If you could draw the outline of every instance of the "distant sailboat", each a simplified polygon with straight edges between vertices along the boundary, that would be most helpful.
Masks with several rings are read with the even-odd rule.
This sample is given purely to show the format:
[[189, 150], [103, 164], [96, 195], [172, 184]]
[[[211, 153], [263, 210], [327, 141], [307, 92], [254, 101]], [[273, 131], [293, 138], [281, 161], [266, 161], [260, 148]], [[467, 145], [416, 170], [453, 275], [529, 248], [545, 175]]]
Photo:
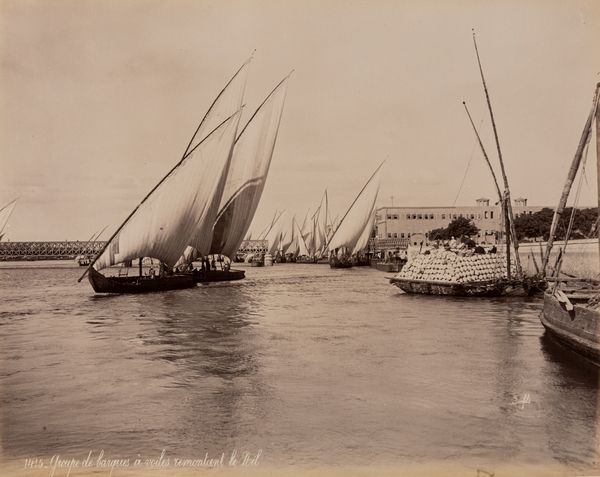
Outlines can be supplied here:
[[14, 199], [14, 200], [10, 202], [6, 205], [0, 209], [0, 239], [1, 241], [5, 233], [4, 231], [7, 225], [9, 219], [16, 205], [18, 199]]
[[367, 244], [373, 224], [374, 211], [379, 189], [379, 181], [382, 162], [370, 177], [350, 206], [332, 235], [327, 246], [330, 256], [330, 267], [335, 268], [350, 268], [356, 261], [359, 253]]

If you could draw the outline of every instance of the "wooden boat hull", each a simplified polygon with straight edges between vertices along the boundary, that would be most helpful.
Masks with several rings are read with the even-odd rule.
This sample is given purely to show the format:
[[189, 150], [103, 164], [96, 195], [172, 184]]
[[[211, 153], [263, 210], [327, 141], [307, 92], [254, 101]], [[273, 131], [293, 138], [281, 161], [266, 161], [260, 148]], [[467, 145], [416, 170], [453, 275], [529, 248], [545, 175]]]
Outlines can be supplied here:
[[190, 288], [196, 286], [196, 281], [191, 274], [176, 274], [166, 277], [106, 277], [91, 267], [88, 276], [89, 281], [96, 293], [142, 293]]
[[329, 259], [329, 263], [331, 268], [351, 268], [353, 265], [351, 260], [341, 260], [335, 257]]
[[483, 297], [512, 296], [525, 296], [529, 294], [522, 282], [516, 281], [495, 281], [464, 283], [442, 282], [419, 280], [412, 280], [400, 278], [391, 278], [390, 283], [398, 287], [407, 293], [433, 295], [460, 296]]
[[551, 335], [570, 348], [600, 366], [600, 310], [588, 307], [581, 304], [573, 303], [573, 309], [568, 312], [556, 297], [550, 293], [545, 293], [543, 309], [539, 319], [545, 328]]
[[397, 273], [401, 270], [403, 266], [406, 261], [399, 262], [372, 262], [371, 265], [372, 268], [375, 268], [380, 271]]
[[362, 258], [355, 258], [354, 261], [353, 265], [356, 266], [369, 266], [371, 265], [371, 261], [370, 258], [366, 257]]
[[195, 282], [200, 283], [220, 282], [225, 281], [230, 281], [239, 280], [245, 278], [245, 270], [231, 269], [227, 271], [223, 270], [197, 271], [193, 273], [194, 278]]

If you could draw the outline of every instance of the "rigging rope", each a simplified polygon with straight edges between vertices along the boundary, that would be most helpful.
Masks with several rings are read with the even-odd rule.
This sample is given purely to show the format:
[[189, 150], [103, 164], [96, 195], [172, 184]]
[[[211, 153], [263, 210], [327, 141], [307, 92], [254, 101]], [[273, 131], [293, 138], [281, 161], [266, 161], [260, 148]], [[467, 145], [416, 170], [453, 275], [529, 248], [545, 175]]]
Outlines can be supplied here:
[[[582, 159], [582, 169], [580, 175], [572, 208], [563, 246], [561, 247], [555, 263], [555, 277], [558, 278], [568, 243], [572, 232], [577, 205], [578, 205], [582, 187], [583, 181], [585, 177], [586, 165], [589, 147], [589, 141], [585, 146]], [[555, 284], [555, 288], [558, 286], [558, 280]]]
[[[470, 165], [474, 156], [474, 152], [479, 142], [475, 141], [473, 145], [472, 151], [471, 151], [469, 160], [466, 167], [464, 174], [457, 193], [453, 203], [451, 207], [454, 207], [458, 199], [464, 184]], [[481, 120], [479, 126], [480, 129], [484, 121], [482, 120]]]

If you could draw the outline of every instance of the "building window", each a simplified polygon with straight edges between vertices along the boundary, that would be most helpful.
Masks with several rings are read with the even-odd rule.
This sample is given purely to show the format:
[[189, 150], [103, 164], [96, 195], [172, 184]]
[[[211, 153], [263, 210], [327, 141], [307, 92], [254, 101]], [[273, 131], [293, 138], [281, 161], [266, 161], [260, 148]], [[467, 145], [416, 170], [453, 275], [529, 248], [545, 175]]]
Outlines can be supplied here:
[[457, 218], [457, 215], [456, 214], [452, 214], [452, 218], [455, 219]]
[[418, 219], [422, 219], [422, 214], [418, 214]]
[[477, 219], [480, 220], [481, 219], [481, 215], [479, 212], [477, 215]]
[[388, 232], [387, 235], [388, 238], [392, 238], [392, 234]]
[[401, 238], [405, 238], [405, 234], [403, 233], [401, 233]]
[[473, 215], [472, 213], [470, 216], [471, 219], [474, 219], [475, 217], [474, 213]]
[[393, 233], [393, 238], [397, 238], [397, 233]]
[[484, 218], [487, 219], [488, 217], [488, 211], [484, 211]]
[[411, 215], [410, 214], [406, 214], [406, 218], [410, 220], [411, 219]]
[[434, 214], [430, 214], [430, 219], [434, 219]]
[[528, 211], [528, 215], [532, 215], [532, 211]]
[[391, 215], [387, 215], [387, 220], [391, 220], [392, 218], [392, 216]]
[[417, 218], [416, 214], [413, 214], [412, 217], [412, 219], [416, 219]]
[[446, 219], [446, 215], [445, 214], [441, 214], [441, 218], [444, 219]]
[[393, 219], [398, 220], [399, 218], [399, 216], [398, 215], [395, 215], [394, 214]]
[[490, 219], [493, 219], [493, 215], [494, 215], [493, 211], [490, 211]]

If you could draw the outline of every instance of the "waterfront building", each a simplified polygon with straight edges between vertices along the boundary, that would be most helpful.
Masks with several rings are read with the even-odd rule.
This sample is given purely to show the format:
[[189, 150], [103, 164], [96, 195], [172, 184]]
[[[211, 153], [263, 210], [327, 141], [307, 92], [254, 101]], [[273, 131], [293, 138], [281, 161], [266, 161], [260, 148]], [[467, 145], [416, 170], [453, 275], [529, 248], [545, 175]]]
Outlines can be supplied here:
[[[476, 199], [476, 205], [470, 206], [408, 207], [381, 207], [376, 210], [375, 227], [375, 235], [378, 248], [386, 249], [397, 248], [404, 248], [410, 244], [415, 245], [428, 242], [428, 235], [431, 230], [447, 227], [452, 220], [460, 217], [464, 217], [471, 220], [479, 230], [478, 236], [472, 238], [477, 242], [495, 243], [499, 234], [503, 229], [503, 223], [501, 215], [501, 208], [499, 204], [490, 204], [490, 200], [486, 198]], [[515, 217], [525, 214], [532, 214], [541, 210], [543, 206], [528, 206], [526, 198], [521, 197], [514, 200], [513, 211]]]

